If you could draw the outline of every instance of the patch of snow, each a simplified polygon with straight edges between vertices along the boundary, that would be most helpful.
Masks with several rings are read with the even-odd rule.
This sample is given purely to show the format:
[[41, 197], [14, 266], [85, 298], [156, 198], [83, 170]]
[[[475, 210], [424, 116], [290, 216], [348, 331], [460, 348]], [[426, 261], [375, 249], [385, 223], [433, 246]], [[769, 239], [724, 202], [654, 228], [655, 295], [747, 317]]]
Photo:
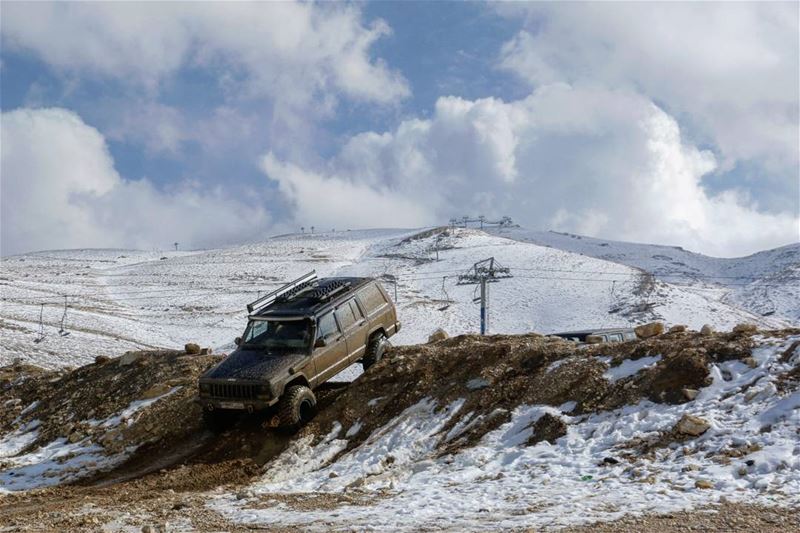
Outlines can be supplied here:
[[652, 367], [658, 363], [661, 359], [660, 355], [654, 356], [647, 356], [634, 360], [625, 359], [619, 366], [610, 367], [604, 374], [604, 377], [612, 383], [624, 378], [632, 376], [645, 369]]
[[490, 384], [486, 379], [482, 378], [473, 378], [466, 383], [467, 388], [470, 390], [477, 390], [485, 388], [489, 386]]

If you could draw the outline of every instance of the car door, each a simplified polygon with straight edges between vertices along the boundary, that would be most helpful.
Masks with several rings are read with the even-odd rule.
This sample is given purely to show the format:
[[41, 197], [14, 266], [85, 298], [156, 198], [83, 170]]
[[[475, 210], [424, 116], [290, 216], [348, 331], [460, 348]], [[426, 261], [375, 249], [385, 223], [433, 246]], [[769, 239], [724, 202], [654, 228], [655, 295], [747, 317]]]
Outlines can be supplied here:
[[355, 320], [351, 330], [345, 334], [348, 347], [348, 358], [351, 363], [356, 361], [362, 358], [366, 350], [367, 337], [370, 325], [370, 320], [366, 317], [364, 312], [354, 298], [349, 301]]
[[[312, 387], [315, 387], [333, 375], [339, 362], [346, 359], [348, 354], [346, 340], [339, 327], [332, 310], [318, 317], [317, 323], [315, 345], [313, 356], [315, 371], [315, 376], [310, 380]], [[320, 346], [320, 340], [325, 344]]]

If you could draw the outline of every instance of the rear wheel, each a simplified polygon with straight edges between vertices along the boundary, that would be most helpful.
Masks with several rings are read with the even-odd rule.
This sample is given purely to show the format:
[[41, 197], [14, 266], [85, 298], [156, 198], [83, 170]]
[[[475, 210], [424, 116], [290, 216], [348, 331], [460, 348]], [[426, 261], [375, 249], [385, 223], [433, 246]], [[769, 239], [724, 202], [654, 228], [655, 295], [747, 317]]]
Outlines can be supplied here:
[[304, 385], [292, 385], [286, 389], [279, 403], [278, 412], [281, 427], [291, 428], [297, 428], [306, 423], [316, 414], [316, 409], [317, 405], [316, 398], [311, 389]]
[[362, 360], [362, 364], [364, 371], [382, 359], [386, 347], [388, 343], [386, 336], [382, 333], [377, 333], [370, 338], [365, 355]]

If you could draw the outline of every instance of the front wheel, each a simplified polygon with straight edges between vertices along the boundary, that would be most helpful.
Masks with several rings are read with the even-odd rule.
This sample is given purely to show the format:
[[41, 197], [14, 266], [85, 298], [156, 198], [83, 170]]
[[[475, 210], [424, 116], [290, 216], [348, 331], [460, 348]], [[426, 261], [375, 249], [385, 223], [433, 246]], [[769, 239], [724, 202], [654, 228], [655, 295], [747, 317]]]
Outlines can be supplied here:
[[297, 428], [306, 423], [312, 418], [316, 412], [317, 404], [316, 398], [311, 389], [304, 385], [294, 385], [287, 388], [280, 400], [278, 410], [278, 415], [280, 422], [280, 426], [291, 429]]
[[362, 364], [364, 371], [382, 359], [386, 347], [388, 343], [386, 336], [382, 333], [378, 333], [371, 338], [368, 344], [366, 352], [362, 360]]

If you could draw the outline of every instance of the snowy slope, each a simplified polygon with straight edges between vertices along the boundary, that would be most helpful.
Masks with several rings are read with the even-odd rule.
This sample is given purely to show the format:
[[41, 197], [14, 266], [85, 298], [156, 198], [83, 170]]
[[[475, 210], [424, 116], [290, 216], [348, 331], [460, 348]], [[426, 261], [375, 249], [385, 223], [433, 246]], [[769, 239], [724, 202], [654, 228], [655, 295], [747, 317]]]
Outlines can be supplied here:
[[518, 228], [495, 228], [486, 230], [496, 235], [589, 256], [641, 269], [654, 274], [658, 279], [704, 293], [707, 297], [739, 306], [758, 315], [779, 317], [793, 324], [800, 324], [800, 242], [740, 258], [717, 258], [687, 251], [680, 247], [610, 241], [566, 233], [527, 230]]
[[[780, 391], [780, 376], [800, 363], [799, 336], [758, 338], [751, 366], [735, 360], [712, 365], [710, 385], [702, 389], [694, 402], [674, 405], [644, 401], [609, 411], [574, 414], [575, 401], [559, 406], [522, 404], [511, 411], [509, 420], [473, 445], [443, 454], [440, 447], [475, 422], [461, 397], [441, 404], [428, 397], [411, 406], [348, 450], [348, 442], [362, 431], [360, 424], [334, 424], [328, 436], [315, 443], [310, 435], [294, 443], [265, 470], [264, 476], [247, 491], [215, 496], [208, 504], [231, 520], [254, 526], [298, 527], [310, 531], [352, 530], [407, 531], [557, 530], [562, 527], [616, 519], [628, 514], [669, 513], [728, 501], [794, 508], [800, 507], [800, 446], [796, 429], [800, 419], [800, 390]], [[566, 420], [566, 434], [554, 441], [528, 442], [536, 423], [545, 413]], [[681, 439], [669, 435], [672, 427], [687, 412], [708, 421], [710, 427], [700, 437]], [[333, 507], [297, 507], [286, 504], [285, 494], [340, 501]], [[666, 438], [666, 442], [646, 454], [631, 451], [641, 444]], [[447, 421], [457, 421], [447, 432]], [[617, 460], [627, 453], [631, 460]]]
[[[652, 280], [637, 268], [528, 242], [524, 234], [492, 235], [475, 230], [459, 230], [447, 236], [402, 229], [280, 236], [260, 243], [215, 250], [187, 252], [151, 252], [120, 250], [74, 250], [43, 252], [3, 258], [0, 279], [0, 365], [18, 358], [46, 367], [85, 364], [98, 355], [117, 355], [129, 349], [153, 347], [179, 348], [191, 340], [224, 351], [232, 348], [232, 340], [242, 331], [246, 317], [245, 304], [283, 282], [315, 269], [320, 276], [339, 274], [393, 276], [397, 281], [397, 301], [403, 329], [392, 341], [402, 344], [422, 342], [439, 326], [451, 334], [477, 331], [480, 323], [474, 285], [456, 285], [457, 277], [476, 261], [492, 256], [510, 269], [515, 277], [490, 285], [490, 331], [500, 333], [539, 332], [630, 325], [656, 319], [698, 327], [707, 322], [722, 330], [740, 322], [754, 322], [766, 327], [786, 325], [777, 315], [765, 317], [742, 310], [724, 287], [686, 287]], [[736, 293], [751, 308], [757, 307], [758, 293]], [[772, 302], [778, 300], [771, 286], [766, 288]], [[782, 306], [796, 305], [787, 293]], [[41, 311], [45, 337], [39, 341]], [[785, 269], [798, 268], [788, 257]], [[68, 336], [60, 336], [62, 317]], [[63, 294], [68, 294], [66, 318]], [[440, 248], [436, 262], [434, 247]], [[393, 294], [394, 285], [385, 284]]]

